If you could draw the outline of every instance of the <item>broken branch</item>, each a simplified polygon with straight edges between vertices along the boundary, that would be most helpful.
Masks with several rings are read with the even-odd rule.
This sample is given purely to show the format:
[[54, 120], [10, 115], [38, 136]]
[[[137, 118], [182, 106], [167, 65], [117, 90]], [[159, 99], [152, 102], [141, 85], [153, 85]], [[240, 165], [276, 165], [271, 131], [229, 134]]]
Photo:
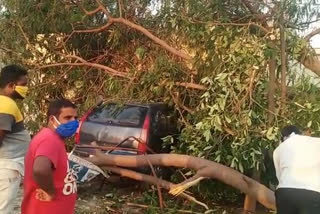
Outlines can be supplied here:
[[[175, 186], [174, 184], [164, 180], [148, 175], [136, 172], [132, 170], [116, 167], [106, 166], [108, 167], [103, 167], [103, 169], [120, 175], [126, 177], [136, 180], [145, 182], [156, 185], [160, 185], [161, 187], [165, 189], [170, 190], [170, 188]], [[193, 197], [185, 193], [183, 193], [180, 195], [188, 200], [189, 200], [202, 206], [207, 209], [208, 209], [208, 206], [205, 204], [197, 200]]]
[[175, 85], [180, 86], [187, 88], [202, 90], [206, 90], [208, 89], [204, 86], [199, 84], [194, 83], [182, 82], [176, 82]]
[[[179, 209], [179, 210], [167, 208], [165, 208], [165, 210], [172, 211], [180, 213], [196, 214], [203, 214], [199, 212], [197, 212], [186, 210]], [[154, 208], [158, 208], [158, 209], [160, 208], [148, 205], [144, 205], [132, 203], [127, 203], [128, 206], [138, 207], [141, 208], [145, 208], [147, 209], [151, 207]]]
[[[263, 185], [233, 169], [206, 159], [184, 155], [174, 154], [158, 154], [142, 156], [108, 155], [97, 153], [96, 156], [86, 159], [97, 165], [102, 166], [134, 167], [148, 166], [147, 156], [149, 161], [154, 165], [159, 166], [173, 167], [184, 168], [188, 168], [196, 170], [196, 176], [216, 179], [241, 191], [242, 192], [255, 198], [264, 206], [271, 209], [275, 209], [275, 193]], [[177, 186], [167, 182], [162, 183], [164, 188], [168, 189], [168, 187], [172, 188]], [[146, 181], [145, 176], [140, 174], [138, 180]], [[156, 182], [154, 177], [150, 176], [153, 180], [153, 182]]]

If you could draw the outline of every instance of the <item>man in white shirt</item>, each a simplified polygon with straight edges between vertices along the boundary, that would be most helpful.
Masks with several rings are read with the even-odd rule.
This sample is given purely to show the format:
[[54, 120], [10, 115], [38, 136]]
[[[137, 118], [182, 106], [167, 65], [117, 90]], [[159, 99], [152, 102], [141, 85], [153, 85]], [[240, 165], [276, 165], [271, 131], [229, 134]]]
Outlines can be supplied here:
[[320, 214], [320, 138], [306, 136], [302, 135], [299, 129], [294, 126], [288, 126], [281, 130], [282, 139], [282, 143], [278, 146], [274, 152], [274, 163], [279, 184], [276, 191], [276, 198], [277, 214]]

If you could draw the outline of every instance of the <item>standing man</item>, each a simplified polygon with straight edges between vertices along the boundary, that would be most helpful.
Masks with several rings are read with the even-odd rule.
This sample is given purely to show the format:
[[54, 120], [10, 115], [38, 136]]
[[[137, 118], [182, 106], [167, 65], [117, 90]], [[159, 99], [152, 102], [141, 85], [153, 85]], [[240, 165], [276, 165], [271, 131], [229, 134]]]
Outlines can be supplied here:
[[27, 77], [27, 71], [22, 67], [15, 65], [8, 65], [1, 70], [0, 79], [0, 214], [11, 214], [14, 208], [13, 203], [17, 195], [20, 186], [21, 178], [24, 174], [24, 158], [26, 151], [31, 139], [29, 133], [25, 130], [23, 122], [23, 117], [15, 101], [19, 99], [24, 99], [27, 93], [28, 88], [27, 85], [28, 80]]
[[76, 194], [77, 190], [76, 181], [72, 171], [69, 169], [67, 153], [65, 147], [65, 139], [74, 135], [77, 129], [79, 124], [77, 120], [77, 110], [75, 105], [67, 100], [61, 99], [53, 102], [49, 105], [47, 116], [48, 123], [46, 128], [43, 128], [32, 140], [26, 155], [25, 160], [24, 196], [22, 204], [22, 214], [73, 214], [76, 200]]
[[281, 132], [283, 142], [278, 146], [274, 152], [274, 163], [279, 184], [276, 191], [276, 198], [277, 214], [320, 214], [320, 138], [318, 138], [301, 135], [301, 131], [295, 126], [286, 126]]

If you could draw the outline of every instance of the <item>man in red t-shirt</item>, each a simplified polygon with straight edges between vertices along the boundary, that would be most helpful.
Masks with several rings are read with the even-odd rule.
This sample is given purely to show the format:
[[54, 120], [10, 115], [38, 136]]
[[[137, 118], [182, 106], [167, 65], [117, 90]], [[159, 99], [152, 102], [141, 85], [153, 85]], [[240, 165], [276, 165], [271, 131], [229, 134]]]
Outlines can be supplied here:
[[47, 115], [48, 123], [47, 128], [43, 128], [32, 140], [26, 155], [25, 160], [24, 195], [22, 205], [22, 214], [73, 214], [76, 200], [77, 186], [73, 171], [69, 169], [67, 152], [66, 152], [64, 140], [74, 134], [78, 128], [77, 113], [76, 105], [67, 100], [61, 99], [55, 101], [50, 104]]

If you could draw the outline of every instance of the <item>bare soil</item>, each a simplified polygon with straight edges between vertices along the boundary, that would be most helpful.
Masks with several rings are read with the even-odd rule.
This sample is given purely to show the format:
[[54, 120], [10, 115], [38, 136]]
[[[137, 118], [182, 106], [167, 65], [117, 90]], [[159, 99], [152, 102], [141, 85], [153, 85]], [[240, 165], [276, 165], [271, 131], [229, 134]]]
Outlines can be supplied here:
[[[228, 206], [220, 206], [214, 203], [207, 203], [211, 210], [207, 211], [203, 208], [184, 200], [170, 196], [164, 190], [162, 194], [164, 199], [165, 208], [162, 211], [159, 207], [158, 194], [156, 188], [133, 181], [127, 181], [125, 182], [121, 181], [113, 183], [105, 183], [101, 188], [102, 181], [98, 179], [98, 180], [88, 183], [82, 184], [78, 186], [78, 197], [75, 214], [145, 214], [164, 214], [187, 213], [191, 213], [198, 214], [202, 213], [209, 214], [242, 214], [243, 212], [239, 206], [232, 205]], [[15, 203], [15, 210], [13, 214], [20, 214], [20, 207], [22, 196], [22, 189], [21, 189]], [[257, 214], [270, 214], [271, 212], [262, 210], [257, 212]]]

